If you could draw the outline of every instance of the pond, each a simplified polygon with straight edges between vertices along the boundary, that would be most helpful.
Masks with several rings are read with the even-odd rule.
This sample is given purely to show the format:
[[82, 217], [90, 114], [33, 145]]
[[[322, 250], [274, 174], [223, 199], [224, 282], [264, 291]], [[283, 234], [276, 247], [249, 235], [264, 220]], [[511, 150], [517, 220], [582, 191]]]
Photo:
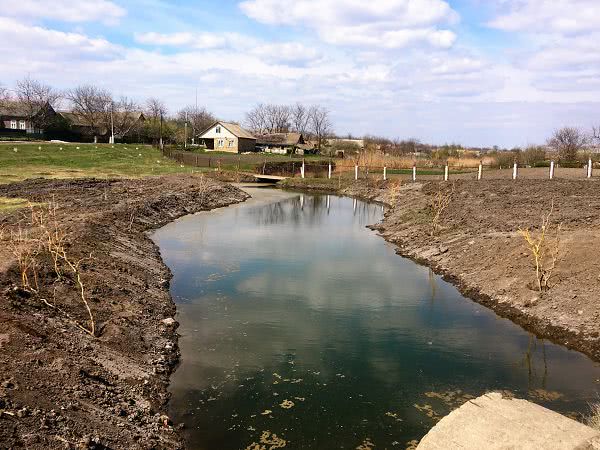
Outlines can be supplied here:
[[316, 449], [353, 448], [410, 448], [444, 415], [468, 399], [491, 390], [505, 390], [576, 418], [589, 412], [589, 402], [599, 399], [600, 366], [583, 355], [533, 337], [518, 326], [466, 298], [428, 269], [396, 255], [393, 247], [365, 226], [382, 220], [382, 206], [336, 196], [299, 194], [269, 189], [250, 188], [252, 199], [242, 204], [182, 218], [162, 228], [153, 236], [174, 276], [170, 290], [177, 304], [182, 362], [172, 377], [170, 415], [176, 423], [184, 423], [189, 448], [218, 450], [251, 448], [254, 443], [270, 448]]

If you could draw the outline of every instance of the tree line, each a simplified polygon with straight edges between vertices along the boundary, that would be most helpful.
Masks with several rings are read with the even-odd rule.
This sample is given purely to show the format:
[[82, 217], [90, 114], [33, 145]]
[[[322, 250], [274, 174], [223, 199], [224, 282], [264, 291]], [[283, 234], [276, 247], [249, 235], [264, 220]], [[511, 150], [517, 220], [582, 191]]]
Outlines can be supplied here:
[[[84, 84], [71, 89], [61, 91], [30, 77], [17, 81], [13, 90], [0, 85], [0, 106], [10, 111], [11, 107], [18, 107], [19, 112], [23, 112], [36, 130], [46, 130], [72, 126], [63, 116], [53, 114], [44, 106], [49, 105], [56, 111], [66, 104], [69, 116], [76, 119], [76, 126], [83, 126], [81, 131], [93, 137], [114, 133], [115, 138], [120, 139], [135, 133], [137, 137], [157, 143], [161, 138], [166, 142], [183, 143], [184, 139], [193, 140], [207, 127], [216, 120], [215, 116], [204, 108], [194, 105], [186, 106], [174, 114], [170, 114], [164, 102], [160, 98], [152, 97], [142, 102], [138, 102], [126, 96], [116, 97], [108, 90], [91, 84]], [[145, 121], [139, 122], [139, 112], [145, 116]]]
[[[0, 85], [0, 107], [6, 107], [16, 103], [36, 129], [43, 130], [70, 126], [43, 108], [48, 104], [58, 111], [65, 101], [70, 112], [91, 136], [105, 135], [113, 130], [115, 138], [120, 139], [134, 132], [138, 138], [155, 143], [161, 139], [167, 143], [194, 142], [209, 125], [216, 121], [216, 117], [204, 107], [189, 104], [172, 115], [162, 100], [153, 96], [140, 103], [125, 96], [116, 98], [110, 91], [88, 83], [62, 92], [28, 76], [16, 82], [13, 90]], [[467, 151], [496, 155], [503, 160], [513, 159], [529, 165], [544, 159], [546, 151], [555, 152], [561, 161], [574, 161], [593, 144], [600, 145], [600, 125], [587, 132], [575, 127], [565, 127], [555, 130], [544, 146], [529, 146], [525, 149], [515, 148], [505, 151], [496, 146], [489, 148], [464, 147], [459, 144], [432, 145], [423, 143], [414, 138], [404, 139], [392, 139], [369, 135], [363, 137], [363, 151], [377, 151], [386, 155], [397, 156], [421, 154], [436, 159], [445, 159], [458, 156]], [[294, 132], [302, 133], [307, 139], [316, 141], [317, 147], [324, 152], [324, 146], [331, 155], [340, 149], [348, 153], [357, 152], [360, 148], [350, 135], [329, 145], [325, 145], [334, 135], [330, 112], [324, 106], [298, 103], [292, 105], [259, 103], [245, 115], [244, 125], [257, 135]], [[137, 119], [139, 112], [143, 113], [146, 120], [140, 123]]]
[[306, 139], [314, 139], [317, 144], [317, 148], [321, 149], [324, 143], [333, 133], [333, 126], [328, 108], [318, 105], [314, 105], [306, 106], [300, 102], [293, 105], [277, 104], [264, 104], [260, 103], [247, 113], [245, 119], [245, 126], [253, 132], [258, 135], [295, 132], [302, 134]]

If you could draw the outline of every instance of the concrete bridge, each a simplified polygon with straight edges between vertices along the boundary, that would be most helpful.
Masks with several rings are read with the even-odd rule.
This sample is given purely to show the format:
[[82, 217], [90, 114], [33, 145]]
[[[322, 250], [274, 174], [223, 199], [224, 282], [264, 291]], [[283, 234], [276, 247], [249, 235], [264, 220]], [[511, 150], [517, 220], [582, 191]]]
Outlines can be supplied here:
[[272, 183], [274, 184], [287, 178], [289, 177], [270, 175], [251, 174], [256, 178], [258, 182], [268, 183]]

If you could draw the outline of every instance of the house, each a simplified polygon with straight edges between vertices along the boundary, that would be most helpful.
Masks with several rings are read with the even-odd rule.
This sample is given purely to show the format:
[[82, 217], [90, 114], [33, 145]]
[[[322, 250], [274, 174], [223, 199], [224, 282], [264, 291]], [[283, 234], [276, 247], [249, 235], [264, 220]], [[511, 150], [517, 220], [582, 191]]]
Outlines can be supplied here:
[[16, 134], [42, 133], [44, 130], [40, 128], [35, 128], [45, 123], [57, 114], [50, 104], [47, 103], [40, 107], [31, 108], [27, 105], [23, 103], [15, 101], [6, 101], [0, 107], [0, 127]]
[[218, 121], [211, 125], [203, 132], [199, 135], [199, 144], [205, 146], [207, 151], [219, 151], [237, 153], [251, 152], [255, 151], [257, 138], [250, 132], [244, 129], [238, 124], [228, 122]]
[[287, 154], [292, 154], [297, 153], [302, 154], [307, 153], [314, 147], [307, 143], [301, 133], [292, 132], [290, 133], [276, 133], [260, 135], [257, 139], [257, 148], [261, 151], [268, 153]]
[[76, 140], [82, 141], [93, 137], [108, 142], [114, 130], [115, 140], [125, 141], [129, 140], [139, 142], [141, 138], [141, 134], [143, 125], [146, 120], [142, 111], [122, 112], [114, 112], [112, 115], [112, 130], [111, 127], [111, 117], [106, 113], [98, 113], [95, 120], [96, 124], [93, 130], [88, 117], [87, 119], [81, 115], [70, 111], [60, 111], [59, 113], [68, 125], [71, 132]]

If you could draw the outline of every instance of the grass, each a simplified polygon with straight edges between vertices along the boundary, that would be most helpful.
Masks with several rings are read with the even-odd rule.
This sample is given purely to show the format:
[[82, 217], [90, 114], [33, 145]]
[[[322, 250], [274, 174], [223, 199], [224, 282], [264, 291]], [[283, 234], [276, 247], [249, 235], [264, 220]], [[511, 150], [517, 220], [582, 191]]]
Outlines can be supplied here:
[[592, 413], [590, 417], [588, 418], [587, 422], [589, 426], [599, 431], [600, 431], [600, 403], [595, 403], [597, 404], [592, 405]]
[[27, 207], [31, 204], [28, 199], [20, 198], [14, 198], [0, 197], [0, 213], [5, 212], [11, 212], [15, 210]]
[[89, 177], [134, 178], [143, 176], [182, 173], [199, 172], [200, 168], [183, 167], [178, 163], [163, 157], [159, 150], [147, 145], [114, 144], [114, 146], [106, 144], [20, 143], [0, 143], [0, 183], [14, 182], [29, 178], [72, 178]]

